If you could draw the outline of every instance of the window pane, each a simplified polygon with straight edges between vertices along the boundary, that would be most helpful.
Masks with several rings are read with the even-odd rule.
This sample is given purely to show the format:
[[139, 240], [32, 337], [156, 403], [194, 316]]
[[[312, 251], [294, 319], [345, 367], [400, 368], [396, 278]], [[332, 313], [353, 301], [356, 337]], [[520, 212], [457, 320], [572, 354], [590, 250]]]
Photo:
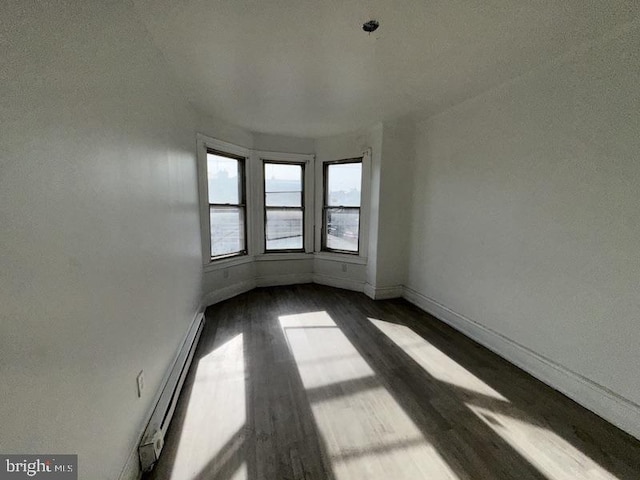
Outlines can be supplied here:
[[327, 197], [326, 201], [328, 206], [352, 206], [359, 207], [361, 204], [361, 187], [362, 163], [331, 164], [327, 166]]
[[360, 213], [359, 209], [351, 209], [327, 208], [325, 212], [326, 218], [326, 247], [331, 249], [358, 252], [359, 222]]
[[230, 204], [239, 204], [241, 199], [240, 182], [240, 161], [235, 159], [208, 153], [207, 158], [208, 189], [209, 203]]
[[266, 192], [265, 202], [266, 200], [266, 206], [285, 206], [300, 207], [302, 204], [301, 199], [302, 195], [301, 192]]
[[303, 249], [303, 214], [302, 210], [282, 209], [268, 209], [266, 212], [266, 250], [273, 250], [298, 249]]
[[245, 249], [244, 228], [244, 208], [234, 207], [210, 207], [211, 241], [211, 253], [212, 257], [240, 252]]
[[302, 206], [302, 165], [265, 163], [265, 198], [266, 206]]

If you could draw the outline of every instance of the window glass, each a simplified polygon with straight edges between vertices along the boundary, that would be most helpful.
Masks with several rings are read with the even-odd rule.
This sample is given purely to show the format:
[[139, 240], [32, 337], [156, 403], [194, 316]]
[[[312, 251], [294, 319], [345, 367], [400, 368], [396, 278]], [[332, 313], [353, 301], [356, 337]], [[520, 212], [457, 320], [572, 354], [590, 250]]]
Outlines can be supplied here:
[[327, 208], [325, 212], [326, 218], [327, 233], [326, 238], [326, 247], [330, 249], [354, 252], [358, 252], [360, 209]]
[[304, 246], [303, 180], [304, 169], [301, 164], [270, 162], [264, 161], [265, 221], [265, 251], [280, 251], [303, 250]]
[[328, 206], [355, 206], [359, 207], [361, 202], [361, 192], [362, 162], [356, 163], [329, 164], [327, 167], [327, 197], [326, 201]]
[[240, 164], [239, 160], [218, 155], [208, 152], [207, 157], [208, 186], [209, 204], [239, 204], [241, 196], [240, 181]]
[[302, 207], [302, 166], [290, 164], [265, 163], [265, 202], [266, 206], [289, 206]]
[[246, 254], [246, 224], [245, 220], [246, 210], [244, 195], [244, 159], [224, 155], [209, 151], [207, 155], [207, 172], [210, 228], [211, 258], [228, 256], [235, 254]]
[[303, 249], [303, 214], [301, 210], [281, 210], [274, 208], [266, 210], [266, 246], [267, 250], [280, 250]]
[[323, 225], [322, 249], [332, 251], [348, 253], [359, 253], [360, 206], [361, 202], [362, 161], [358, 160], [327, 163], [324, 170], [324, 188]]
[[227, 255], [240, 252], [245, 249], [244, 226], [244, 208], [240, 207], [220, 207], [210, 206], [211, 244], [211, 253], [212, 257]]

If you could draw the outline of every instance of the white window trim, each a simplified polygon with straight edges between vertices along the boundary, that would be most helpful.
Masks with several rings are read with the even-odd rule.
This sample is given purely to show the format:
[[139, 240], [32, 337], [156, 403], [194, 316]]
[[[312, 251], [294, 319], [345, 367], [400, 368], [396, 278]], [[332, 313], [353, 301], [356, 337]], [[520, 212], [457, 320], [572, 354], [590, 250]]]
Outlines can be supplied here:
[[[308, 154], [299, 154], [264, 151], [254, 151], [254, 156], [257, 161], [256, 183], [259, 187], [259, 193], [255, 196], [258, 200], [256, 208], [256, 228], [258, 245], [256, 251], [265, 256], [287, 255], [289, 259], [298, 257], [302, 259], [309, 257], [305, 256], [314, 251], [314, 182], [314, 166], [315, 156]], [[304, 252], [266, 252], [265, 239], [264, 171], [263, 162], [269, 161], [288, 162], [295, 164], [304, 164], [304, 216], [305, 222], [304, 227]]]
[[[253, 256], [255, 252], [252, 248], [252, 239], [255, 235], [252, 221], [253, 213], [251, 206], [254, 202], [253, 193], [253, 179], [251, 163], [252, 150], [219, 140], [198, 133], [196, 134], [197, 150], [198, 188], [199, 194], [202, 254], [204, 271], [209, 271], [253, 261]], [[225, 258], [211, 259], [211, 247], [207, 165], [207, 149], [213, 149], [218, 151], [240, 156], [245, 158], [245, 193], [246, 235], [247, 254]]]
[[338, 252], [322, 251], [322, 237], [324, 178], [324, 164], [347, 159], [348, 158], [331, 158], [316, 162], [316, 177], [315, 214], [316, 221], [315, 242], [315, 255], [318, 259], [338, 261], [344, 263], [366, 264], [367, 260], [369, 241], [369, 226], [371, 187], [371, 149], [369, 148], [361, 153], [362, 163], [361, 196], [360, 214], [359, 235], [359, 251], [357, 255]]
[[[360, 219], [360, 242], [358, 255], [321, 250], [322, 213], [324, 180], [323, 175], [324, 163], [345, 159], [343, 158], [330, 158], [318, 161], [314, 155], [265, 151], [255, 150], [219, 140], [197, 132], [197, 162], [203, 268], [205, 272], [221, 270], [229, 267], [257, 261], [298, 260], [314, 259], [365, 265], [367, 261], [369, 238], [371, 183], [371, 148], [362, 152], [362, 173]], [[207, 170], [207, 149], [212, 149], [246, 158], [245, 169], [247, 244], [247, 254], [227, 258], [211, 259], [211, 249]], [[277, 252], [265, 253], [264, 234], [264, 179], [263, 160], [270, 160], [297, 163], [305, 163], [305, 239], [304, 252]]]

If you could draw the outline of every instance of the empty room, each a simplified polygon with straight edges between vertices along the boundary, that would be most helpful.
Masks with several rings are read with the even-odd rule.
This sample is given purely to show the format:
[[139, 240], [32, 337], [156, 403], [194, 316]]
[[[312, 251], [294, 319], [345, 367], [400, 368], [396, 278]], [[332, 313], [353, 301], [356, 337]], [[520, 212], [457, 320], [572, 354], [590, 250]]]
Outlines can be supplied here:
[[0, 479], [121, 480], [485, 480], [640, 480], [640, 3], [636, 0], [342, 0], [2, 0], [0, 8]]

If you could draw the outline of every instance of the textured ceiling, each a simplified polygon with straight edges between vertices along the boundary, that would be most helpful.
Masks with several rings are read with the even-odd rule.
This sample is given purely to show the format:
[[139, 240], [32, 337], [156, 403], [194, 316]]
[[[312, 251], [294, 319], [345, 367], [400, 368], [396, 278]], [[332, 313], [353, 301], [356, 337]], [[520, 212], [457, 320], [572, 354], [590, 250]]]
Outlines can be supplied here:
[[[245, 128], [259, 132], [315, 137], [351, 131], [377, 122], [415, 112], [434, 113], [528, 71], [589, 40], [600, 36], [638, 14], [638, 1], [540, 0], [407, 0], [400, 1], [358, 0], [325, 1], [317, 0], [134, 0], [138, 12], [190, 101], [199, 110]], [[363, 32], [360, 25], [371, 18], [379, 20], [381, 25], [378, 31], [370, 35]]]

